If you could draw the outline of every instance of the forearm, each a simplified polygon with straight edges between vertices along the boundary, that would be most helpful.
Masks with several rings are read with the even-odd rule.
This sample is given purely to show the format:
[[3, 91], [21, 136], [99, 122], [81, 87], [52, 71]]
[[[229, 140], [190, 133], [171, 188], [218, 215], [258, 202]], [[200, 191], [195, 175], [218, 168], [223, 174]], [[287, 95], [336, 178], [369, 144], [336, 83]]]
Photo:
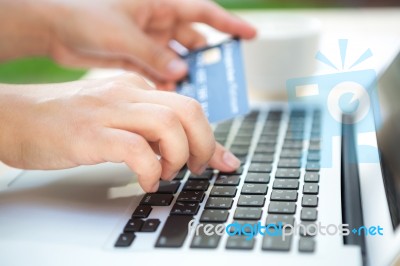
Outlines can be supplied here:
[[48, 49], [51, 29], [50, 20], [51, 12], [49, 12], [50, 5], [46, 1], [36, 0], [0, 0], [0, 61], [3, 61], [19, 57], [41, 55], [46, 55]]

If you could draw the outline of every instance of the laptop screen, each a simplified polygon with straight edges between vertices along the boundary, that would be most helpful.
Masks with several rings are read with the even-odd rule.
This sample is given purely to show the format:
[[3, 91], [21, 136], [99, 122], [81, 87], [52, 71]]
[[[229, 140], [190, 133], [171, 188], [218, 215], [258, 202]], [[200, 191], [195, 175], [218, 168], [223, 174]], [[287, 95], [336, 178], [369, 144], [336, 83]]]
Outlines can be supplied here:
[[[394, 230], [400, 224], [400, 52], [395, 59], [379, 79], [378, 89], [379, 97], [379, 117], [375, 117], [376, 128], [378, 129], [377, 134], [377, 138], [381, 159], [382, 172], [384, 180], [385, 188], [391, 216], [393, 226]], [[374, 114], [377, 114], [376, 109]]]

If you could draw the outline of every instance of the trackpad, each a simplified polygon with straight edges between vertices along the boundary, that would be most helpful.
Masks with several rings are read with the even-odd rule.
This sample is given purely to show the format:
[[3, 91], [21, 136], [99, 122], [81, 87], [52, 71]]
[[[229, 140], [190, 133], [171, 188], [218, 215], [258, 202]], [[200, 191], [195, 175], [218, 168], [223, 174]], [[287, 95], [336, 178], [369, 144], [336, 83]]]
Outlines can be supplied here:
[[91, 247], [102, 246], [114, 228], [120, 221], [130, 205], [140, 200], [143, 194], [132, 172], [125, 165], [107, 164], [97, 166], [83, 167], [59, 171], [26, 171], [16, 179], [8, 190], [0, 193], [0, 210], [2, 214], [0, 218], [2, 241], [15, 240], [78, 245], [86, 245]]

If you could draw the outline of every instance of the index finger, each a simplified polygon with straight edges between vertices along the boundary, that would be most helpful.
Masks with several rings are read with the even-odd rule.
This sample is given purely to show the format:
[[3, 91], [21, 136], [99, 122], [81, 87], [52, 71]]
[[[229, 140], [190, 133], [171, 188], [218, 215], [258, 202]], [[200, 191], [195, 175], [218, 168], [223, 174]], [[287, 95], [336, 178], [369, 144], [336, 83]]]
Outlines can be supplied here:
[[169, 2], [177, 13], [178, 19], [191, 22], [199, 22], [207, 24], [223, 32], [246, 39], [250, 39], [256, 36], [256, 30], [251, 25], [226, 11], [213, 2], [206, 0], [194, 0], [190, 1], [186, 0], [177, 0]]
[[191, 171], [197, 174], [205, 170], [208, 162], [214, 154], [215, 148], [215, 139], [211, 128], [199, 103], [194, 99], [170, 92], [157, 91], [137, 90], [133, 99], [133, 101], [145, 102], [155, 104], [163, 105], [172, 109], [180, 120], [187, 137], [189, 148], [189, 152], [190, 154], [188, 162], [188, 166]]

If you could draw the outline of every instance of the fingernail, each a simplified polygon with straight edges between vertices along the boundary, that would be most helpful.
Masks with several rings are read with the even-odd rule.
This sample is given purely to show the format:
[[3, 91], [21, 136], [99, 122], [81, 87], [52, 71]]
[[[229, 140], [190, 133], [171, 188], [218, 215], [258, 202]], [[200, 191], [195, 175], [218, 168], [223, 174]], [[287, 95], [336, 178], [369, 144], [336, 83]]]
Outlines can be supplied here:
[[180, 74], [187, 71], [187, 67], [186, 63], [181, 60], [177, 59], [173, 59], [168, 63], [167, 68], [168, 72], [172, 74]]
[[156, 192], [158, 190], [159, 186], [159, 182], [158, 182], [151, 188], [151, 192]]
[[204, 171], [205, 173], [206, 168], [207, 170], [208, 165], [203, 165], [203, 166], [199, 168], [196, 172], [197, 175], [201, 175]]
[[223, 159], [224, 163], [230, 167], [237, 169], [240, 165], [240, 160], [231, 153], [232, 152], [226, 151], [223, 155]]

